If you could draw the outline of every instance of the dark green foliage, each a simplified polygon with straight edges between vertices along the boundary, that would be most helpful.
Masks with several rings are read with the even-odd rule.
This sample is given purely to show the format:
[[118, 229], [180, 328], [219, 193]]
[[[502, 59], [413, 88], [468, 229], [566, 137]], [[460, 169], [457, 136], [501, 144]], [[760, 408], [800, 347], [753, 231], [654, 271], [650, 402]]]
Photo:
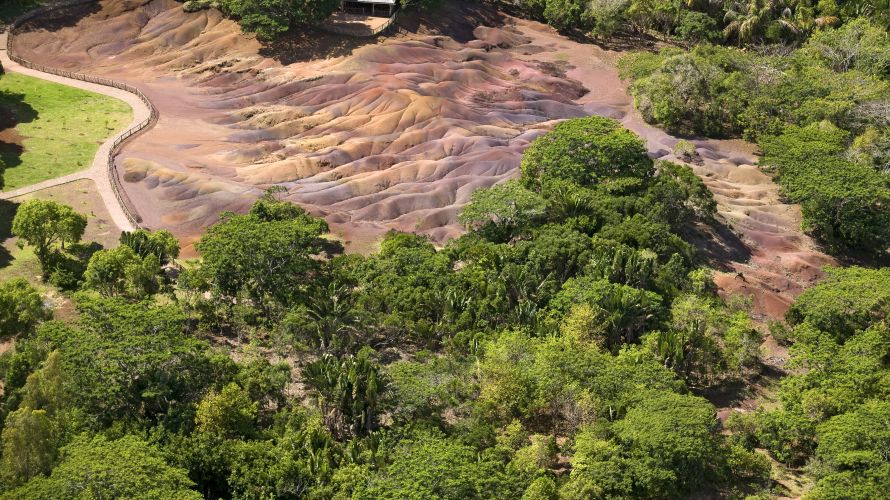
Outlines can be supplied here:
[[63, 368], [76, 395], [76, 403], [92, 417], [104, 422], [120, 419], [157, 418], [167, 414], [179, 401], [197, 401], [206, 387], [219, 382], [219, 376], [227, 376], [232, 371], [231, 360], [214, 358], [207, 343], [184, 335], [184, 316], [174, 306], [152, 307], [142, 303], [130, 304], [111, 299], [91, 299], [84, 297], [78, 304], [83, 319], [75, 328], [57, 323], [46, 323], [37, 331], [38, 338], [52, 349], [61, 350]]
[[381, 401], [386, 390], [387, 382], [376, 363], [371, 357], [372, 350], [362, 349], [356, 356], [349, 355], [339, 359], [328, 354], [304, 367], [305, 384], [312, 390], [324, 416], [325, 422], [333, 435], [338, 438], [344, 438], [363, 435], [375, 430], [378, 424]]
[[803, 228], [836, 248], [856, 248], [883, 254], [890, 244], [890, 177], [871, 168], [851, 161], [843, 156], [837, 145], [839, 132], [829, 125], [814, 124], [802, 129], [791, 127], [780, 137], [764, 142], [764, 164], [778, 167], [778, 180], [789, 199], [801, 204]]
[[317, 22], [325, 19], [339, 6], [339, 2], [331, 0], [220, 0], [220, 9], [225, 13], [236, 18], [245, 31], [255, 33], [263, 40], [271, 40], [284, 33], [294, 25]]
[[51, 317], [51, 312], [44, 304], [40, 293], [24, 279], [19, 278], [0, 283], [0, 337], [6, 338], [19, 334], [28, 334], [38, 323]]
[[222, 214], [220, 222], [210, 227], [195, 246], [202, 254], [202, 270], [209, 279], [215, 293], [225, 300], [232, 301], [237, 297], [245, 296], [268, 315], [279, 306], [287, 305], [296, 297], [300, 297], [308, 285], [310, 277], [320, 267], [320, 262], [312, 257], [322, 251], [323, 241], [320, 236], [329, 229], [324, 221], [310, 216], [294, 205], [267, 197], [260, 200], [248, 215]]

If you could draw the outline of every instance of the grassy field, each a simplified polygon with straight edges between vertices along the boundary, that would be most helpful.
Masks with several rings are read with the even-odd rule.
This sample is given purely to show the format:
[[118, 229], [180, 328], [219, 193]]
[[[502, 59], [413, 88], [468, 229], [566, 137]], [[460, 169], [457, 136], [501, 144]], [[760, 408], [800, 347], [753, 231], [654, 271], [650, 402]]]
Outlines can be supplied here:
[[15, 123], [14, 131], [21, 140], [21, 148], [3, 148], [0, 157], [6, 165], [3, 190], [11, 190], [78, 171], [89, 167], [97, 149], [104, 140], [126, 126], [131, 121], [132, 111], [128, 105], [121, 101], [97, 94], [13, 73], [0, 75], [0, 108], [5, 108], [6, 120]]
[[19, 204], [30, 199], [52, 200], [70, 206], [75, 210], [87, 216], [88, 224], [82, 241], [86, 242], [95, 241], [107, 249], [116, 246], [120, 235], [120, 229], [115, 225], [96, 190], [94, 182], [90, 180], [81, 180], [41, 190], [9, 200], [0, 200], [0, 281], [16, 277], [22, 277], [36, 283], [40, 273], [36, 257], [30, 247], [20, 248], [16, 245], [17, 239], [11, 235], [12, 221]]

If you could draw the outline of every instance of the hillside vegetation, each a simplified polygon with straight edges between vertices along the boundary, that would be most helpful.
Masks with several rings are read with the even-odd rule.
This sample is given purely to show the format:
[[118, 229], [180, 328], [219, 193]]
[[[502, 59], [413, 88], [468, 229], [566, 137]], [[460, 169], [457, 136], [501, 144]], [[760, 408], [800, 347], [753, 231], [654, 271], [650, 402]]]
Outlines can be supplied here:
[[[113, 245], [86, 241], [88, 216], [63, 203], [35, 197], [16, 206], [8, 230], [39, 265], [40, 287], [20, 278], [0, 280], [0, 429], [0, 498], [177, 498], [450, 499], [747, 498], [869, 499], [886, 497], [890, 482], [890, 269], [883, 267], [890, 244], [890, 89], [890, 10], [885, 2], [833, 1], [670, 2], [654, 0], [530, 0], [510, 6], [580, 40], [600, 42], [659, 40], [658, 51], [626, 53], [619, 66], [643, 118], [677, 134], [754, 140], [762, 152], [760, 167], [782, 185], [784, 197], [800, 206], [802, 227], [839, 258], [818, 283], [799, 295], [782, 320], [768, 324], [752, 319], [752, 304], [714, 284], [721, 274], [760, 288], [755, 273], [715, 273], [721, 253], [710, 252], [711, 236], [728, 233], [714, 197], [723, 179], [701, 179], [692, 166], [710, 151], [685, 140], [674, 145], [673, 161], [654, 161], [644, 139], [614, 119], [597, 116], [554, 120], [525, 149], [515, 177], [473, 192], [457, 217], [466, 232], [439, 245], [423, 235], [390, 231], [370, 255], [346, 254], [325, 220], [288, 201], [288, 189], [274, 186], [244, 210], [225, 212], [194, 241], [195, 260], [185, 260], [175, 235], [163, 229], [123, 232]], [[325, 16], [329, 2], [185, 2], [184, 9], [218, 8], [266, 42]], [[50, 286], [72, 301], [74, 312], [51, 311], [40, 292]], [[774, 247], [814, 245], [797, 231]], [[724, 168], [741, 169], [742, 161], [726, 160]]]

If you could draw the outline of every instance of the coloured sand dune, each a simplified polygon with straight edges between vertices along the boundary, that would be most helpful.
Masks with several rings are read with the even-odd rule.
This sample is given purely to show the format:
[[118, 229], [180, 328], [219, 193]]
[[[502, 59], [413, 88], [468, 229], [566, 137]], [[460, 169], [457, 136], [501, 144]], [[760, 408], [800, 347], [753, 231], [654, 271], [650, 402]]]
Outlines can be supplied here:
[[[357, 248], [390, 229], [423, 232], [440, 242], [461, 232], [455, 217], [473, 190], [514, 177], [523, 149], [558, 120], [594, 114], [613, 116], [646, 139], [653, 158], [669, 158], [677, 139], [642, 122], [614, 68], [616, 53], [563, 38], [546, 26], [495, 13], [468, 12], [452, 5], [440, 23], [413, 20], [410, 34], [359, 42], [319, 33], [295, 34], [294, 39], [269, 48], [241, 34], [237, 25], [211, 10], [188, 14], [173, 0], [105, 0], [98, 5], [39, 22], [14, 40], [20, 55], [44, 64], [112, 77], [139, 87], [156, 104], [161, 116], [156, 127], [127, 145], [118, 159], [128, 193], [148, 227], [167, 227], [186, 239], [199, 234], [225, 210], [245, 210], [269, 185], [286, 185], [289, 198], [328, 220], [335, 232]], [[727, 272], [717, 278], [722, 289], [752, 294], [757, 312], [778, 317], [801, 289], [819, 276], [819, 268], [832, 260], [814, 250], [811, 240], [799, 232], [799, 208], [781, 203], [776, 185], [756, 167], [752, 146], [738, 141], [693, 141], [704, 161], [694, 168], [716, 195], [722, 215], [734, 231], [701, 245], [714, 247]]]

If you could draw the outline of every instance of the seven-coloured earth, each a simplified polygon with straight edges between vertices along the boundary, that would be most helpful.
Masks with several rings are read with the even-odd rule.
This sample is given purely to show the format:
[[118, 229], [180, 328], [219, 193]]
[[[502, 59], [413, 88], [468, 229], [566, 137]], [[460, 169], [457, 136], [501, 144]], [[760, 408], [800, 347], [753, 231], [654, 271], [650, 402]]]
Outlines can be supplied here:
[[[567, 39], [543, 24], [515, 18], [490, 8], [455, 3], [430, 18], [403, 16], [398, 34], [371, 40], [352, 39], [316, 32], [295, 33], [271, 45], [262, 45], [213, 9], [188, 14], [174, 0], [107, 0], [41, 18], [14, 39], [15, 49], [24, 58], [50, 66], [113, 78], [141, 88], [160, 112], [158, 124], [126, 145], [116, 161], [128, 196], [147, 227], [170, 229], [188, 244], [226, 210], [243, 211], [269, 186], [286, 186], [288, 198], [326, 220], [351, 248], [360, 250], [390, 229], [423, 233], [440, 243], [462, 232], [456, 217], [474, 190], [491, 186], [516, 176], [523, 149], [560, 120], [594, 114], [613, 117], [646, 139], [651, 157], [676, 160], [670, 153], [678, 139], [642, 121], [614, 65], [621, 53]], [[819, 276], [821, 266], [831, 262], [799, 229], [799, 207], [782, 203], [776, 184], [757, 168], [754, 147], [741, 141], [693, 140], [703, 161], [693, 167], [715, 195], [725, 227], [697, 228], [701, 246], [719, 265], [718, 284], [723, 291], [751, 294], [755, 312], [767, 317], [780, 316], [797, 294]]]

